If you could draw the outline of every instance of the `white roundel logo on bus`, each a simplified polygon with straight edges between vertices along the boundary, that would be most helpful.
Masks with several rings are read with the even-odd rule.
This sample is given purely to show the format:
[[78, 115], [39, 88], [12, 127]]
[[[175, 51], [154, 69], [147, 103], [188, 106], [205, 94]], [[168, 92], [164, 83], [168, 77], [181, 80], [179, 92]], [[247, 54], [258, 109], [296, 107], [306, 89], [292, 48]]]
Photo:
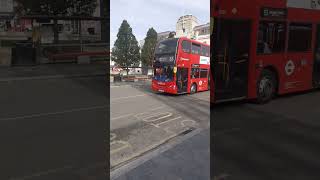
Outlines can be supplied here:
[[288, 76], [292, 75], [295, 69], [295, 65], [293, 61], [291, 60], [289, 60], [286, 65], [285, 67], [285, 71]]
[[199, 85], [201, 86], [202, 85], [202, 81], [199, 81]]

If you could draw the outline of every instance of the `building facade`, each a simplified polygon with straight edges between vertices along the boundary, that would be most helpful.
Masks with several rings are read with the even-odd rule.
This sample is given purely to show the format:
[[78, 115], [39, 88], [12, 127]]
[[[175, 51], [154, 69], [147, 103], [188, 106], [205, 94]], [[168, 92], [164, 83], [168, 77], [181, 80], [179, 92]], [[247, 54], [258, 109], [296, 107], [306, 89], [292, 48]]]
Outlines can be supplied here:
[[176, 37], [183, 37], [192, 38], [193, 34], [193, 28], [199, 25], [198, 20], [195, 16], [191, 15], [184, 15], [186, 16], [181, 16], [178, 20], [176, 24]]
[[193, 32], [193, 38], [196, 40], [210, 45], [210, 23], [206, 23], [208, 24], [205, 24], [194, 27]]
[[158, 42], [163, 40], [167, 39], [172, 31], [164, 31], [166, 32], [161, 32], [157, 34], [157, 40]]

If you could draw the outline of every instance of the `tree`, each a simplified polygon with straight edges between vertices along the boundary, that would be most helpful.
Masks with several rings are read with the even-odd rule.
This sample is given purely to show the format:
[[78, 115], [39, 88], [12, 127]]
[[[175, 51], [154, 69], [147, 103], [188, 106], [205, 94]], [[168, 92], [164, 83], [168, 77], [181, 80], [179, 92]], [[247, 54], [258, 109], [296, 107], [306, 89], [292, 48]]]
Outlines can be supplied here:
[[[17, 13], [21, 15], [33, 15], [56, 16], [92, 16], [93, 13], [96, 8], [97, 4], [97, 0], [53, 0], [55, 1], [49, 0], [17, 0], [18, 5], [16, 9]], [[54, 35], [54, 40], [56, 44], [58, 41], [58, 20], [54, 18], [54, 29], [53, 27]]]
[[141, 54], [141, 58], [142, 64], [145, 68], [146, 67], [152, 66], [152, 63], [154, 59], [154, 55], [157, 42], [157, 32], [152, 28], [150, 28], [147, 33], [145, 40], [145, 42], [142, 49]]
[[132, 32], [132, 29], [126, 20], [123, 20], [118, 32], [116, 41], [112, 50], [111, 60], [115, 62], [116, 64], [126, 68], [127, 74], [129, 73], [129, 67], [131, 67], [139, 64], [140, 56], [140, 52], [139, 54], [140, 49], [138, 45], [138, 42]]

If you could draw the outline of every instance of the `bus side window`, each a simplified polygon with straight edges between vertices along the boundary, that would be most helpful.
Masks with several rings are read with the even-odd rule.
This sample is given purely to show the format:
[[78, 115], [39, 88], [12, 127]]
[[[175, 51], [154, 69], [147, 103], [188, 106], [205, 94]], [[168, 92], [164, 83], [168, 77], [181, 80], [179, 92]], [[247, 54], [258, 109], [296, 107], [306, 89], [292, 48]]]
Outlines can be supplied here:
[[207, 78], [208, 76], [208, 70], [206, 69], [201, 69], [200, 72], [200, 78]]
[[201, 45], [194, 43], [192, 43], [192, 53], [195, 54], [200, 55], [201, 53]]
[[182, 43], [182, 50], [186, 53], [190, 53], [191, 51], [191, 42], [186, 40], [183, 40]]
[[312, 38], [312, 26], [311, 24], [307, 24], [291, 23], [289, 26], [289, 32], [288, 47], [288, 51], [291, 52], [306, 52], [311, 50]]
[[285, 45], [285, 40], [286, 34], [285, 23], [281, 22], [277, 22], [261, 21], [259, 25], [258, 37], [257, 46], [257, 54], [263, 54], [280, 53], [284, 51]]
[[191, 71], [191, 79], [193, 79], [200, 78], [200, 69], [198, 68], [192, 68]]

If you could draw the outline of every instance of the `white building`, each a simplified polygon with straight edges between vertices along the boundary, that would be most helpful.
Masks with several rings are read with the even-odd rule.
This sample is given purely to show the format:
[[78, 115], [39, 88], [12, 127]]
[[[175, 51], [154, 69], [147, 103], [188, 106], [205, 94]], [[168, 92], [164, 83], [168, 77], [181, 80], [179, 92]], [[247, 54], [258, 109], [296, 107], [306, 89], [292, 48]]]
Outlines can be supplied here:
[[210, 45], [210, 23], [206, 23], [208, 24], [205, 24], [194, 27], [193, 32], [193, 38], [196, 40]]
[[181, 16], [178, 20], [176, 24], [176, 37], [183, 37], [192, 38], [193, 34], [193, 31], [194, 27], [198, 26], [198, 20], [195, 16], [191, 15], [184, 15], [186, 16]]
[[161, 32], [157, 34], [157, 40], [158, 42], [168, 38], [170, 34], [172, 31], [164, 31], [166, 32]]

